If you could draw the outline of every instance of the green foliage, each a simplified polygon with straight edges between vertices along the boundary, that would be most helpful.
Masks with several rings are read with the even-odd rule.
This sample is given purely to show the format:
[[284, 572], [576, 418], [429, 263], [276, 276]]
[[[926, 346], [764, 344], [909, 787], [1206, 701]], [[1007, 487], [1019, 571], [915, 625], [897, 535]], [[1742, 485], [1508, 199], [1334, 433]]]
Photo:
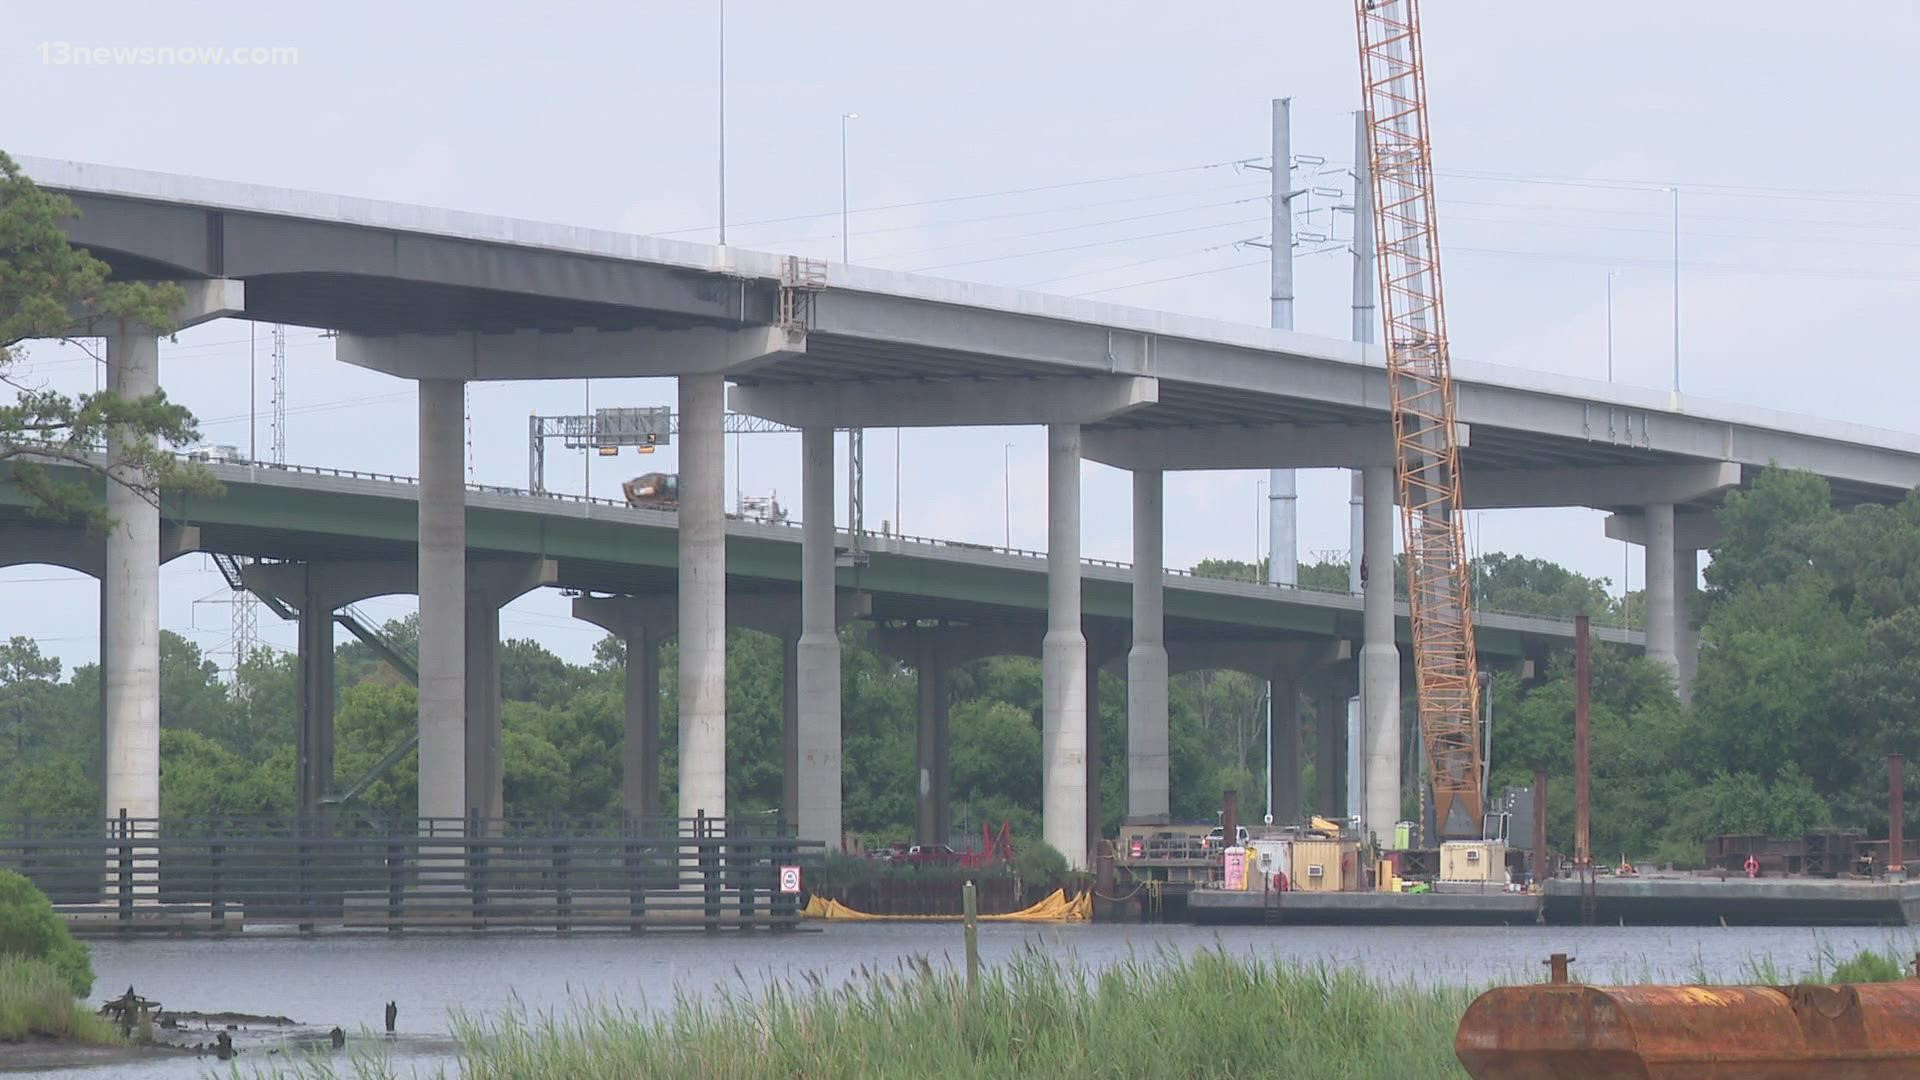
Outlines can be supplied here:
[[1863, 950], [1853, 957], [1836, 965], [1831, 973], [1830, 981], [1835, 984], [1897, 982], [1909, 976], [1899, 961], [1885, 953]]
[[1233, 956], [1224, 951], [1125, 962], [1094, 974], [1036, 950], [984, 971], [972, 991], [954, 970], [920, 960], [832, 989], [815, 982], [784, 984], [710, 1005], [688, 998], [659, 1016], [605, 1004], [538, 1014], [521, 1007], [493, 1019], [456, 1018], [463, 1074], [476, 1080], [590, 1076], [836, 1077], [1197, 1076], [1285, 1075], [1322, 1078], [1463, 1077], [1453, 1050], [1453, 1034], [1474, 990], [1454, 988], [1422, 989], [1374, 982], [1360, 972]]
[[[15, 402], [0, 406], [0, 462], [11, 470], [11, 480], [29, 495], [37, 512], [54, 518], [83, 520], [100, 529], [111, 523], [96, 492], [83, 483], [55, 478], [41, 464], [50, 458], [80, 464], [96, 477], [155, 497], [162, 486], [216, 490], [207, 470], [178, 463], [163, 447], [186, 445], [200, 437], [192, 414], [158, 392], [131, 401], [107, 391], [73, 397], [15, 381], [9, 371], [30, 339], [70, 339], [77, 325], [93, 322], [138, 324], [158, 334], [169, 334], [185, 297], [180, 285], [167, 282], [110, 281], [108, 264], [67, 243], [61, 221], [78, 216], [70, 199], [37, 187], [6, 154], [0, 152], [0, 380], [17, 389]], [[116, 429], [123, 433], [111, 470], [89, 454]]]
[[45, 961], [0, 954], [0, 1044], [25, 1041], [30, 1038], [55, 1039], [92, 1045], [115, 1045], [122, 1041], [107, 1021], [87, 1009], [72, 989], [72, 984], [55, 966]]
[[1036, 840], [1017, 846], [1014, 856], [1014, 870], [1022, 881], [1028, 884], [1050, 884], [1064, 882], [1069, 868], [1066, 859], [1060, 851], [1044, 841]]
[[1472, 563], [1474, 602], [1480, 609], [1567, 618], [1586, 613], [1601, 621], [1611, 621], [1617, 602], [1607, 591], [1610, 581], [1584, 576], [1545, 560], [1494, 552], [1475, 558]]
[[0, 870], [0, 960], [11, 958], [43, 962], [55, 972], [72, 996], [83, 997], [90, 993], [94, 978], [88, 948], [72, 937], [46, 897], [25, 877], [12, 871]]

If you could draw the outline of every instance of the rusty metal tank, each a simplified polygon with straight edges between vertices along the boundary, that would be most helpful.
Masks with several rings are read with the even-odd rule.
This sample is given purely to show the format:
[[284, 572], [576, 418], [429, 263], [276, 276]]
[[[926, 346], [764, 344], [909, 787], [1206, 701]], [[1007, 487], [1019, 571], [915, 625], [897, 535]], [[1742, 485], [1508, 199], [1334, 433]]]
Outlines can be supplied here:
[[[1779, 1080], [1814, 1077], [1842, 1080], [1920, 1076], [1920, 980], [1889, 983], [1827, 986], [1586, 986], [1562, 981], [1489, 990], [1469, 1005], [1456, 1035], [1455, 1054], [1475, 1080], [1546, 1080], [1563, 1077], [1651, 1080]], [[1563, 963], [1554, 973], [1564, 979]]]

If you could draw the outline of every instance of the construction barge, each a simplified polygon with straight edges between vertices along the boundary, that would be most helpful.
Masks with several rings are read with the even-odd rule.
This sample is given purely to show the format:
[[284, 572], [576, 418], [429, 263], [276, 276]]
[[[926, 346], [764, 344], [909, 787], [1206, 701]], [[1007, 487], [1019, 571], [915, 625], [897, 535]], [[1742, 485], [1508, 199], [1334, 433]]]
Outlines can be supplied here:
[[1442, 926], [1528, 925], [1728, 926], [1920, 926], [1920, 882], [1882, 882], [1817, 879], [1718, 878], [1676, 874], [1601, 878], [1592, 882], [1590, 894], [1575, 877], [1553, 878], [1542, 891], [1389, 893], [1371, 892], [1320, 893], [1272, 890], [1230, 890], [1211, 886], [1192, 889], [1185, 899], [1186, 920], [1197, 924], [1288, 925], [1411, 925]]
[[[1351, 925], [1920, 926], [1920, 883], [1884, 873], [1890, 842], [1851, 832], [1822, 831], [1789, 841], [1742, 835], [1714, 836], [1706, 843], [1707, 870], [1679, 871], [1632, 865], [1584, 870], [1549, 855], [1541, 880], [1535, 880], [1533, 850], [1509, 848], [1502, 817], [1491, 839], [1446, 842], [1431, 850], [1412, 846], [1407, 825], [1396, 828], [1391, 849], [1376, 851], [1351, 823], [1315, 818], [1300, 827], [1235, 829], [1236, 844], [1226, 844], [1223, 832], [1179, 827], [1125, 837], [1112, 869], [1117, 903], [1105, 905], [1105, 917], [1220, 925]], [[1906, 864], [1920, 854], [1903, 846]]]

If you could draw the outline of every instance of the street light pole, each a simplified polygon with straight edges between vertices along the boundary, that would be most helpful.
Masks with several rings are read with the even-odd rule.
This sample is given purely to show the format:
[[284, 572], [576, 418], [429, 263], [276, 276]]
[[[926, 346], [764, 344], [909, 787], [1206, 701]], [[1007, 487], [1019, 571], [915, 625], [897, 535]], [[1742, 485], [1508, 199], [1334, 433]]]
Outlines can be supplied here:
[[725, 29], [726, 23], [725, 0], [718, 0], [718, 123], [719, 148], [718, 153], [718, 244], [723, 247], [727, 244], [726, 222], [727, 218], [726, 210], [725, 117]]
[[1680, 365], [1681, 361], [1680, 284], [1679, 187], [1671, 188], [1672, 198], [1673, 301], [1673, 394], [1677, 400], [1681, 385]]
[[849, 262], [849, 222], [850, 216], [848, 192], [848, 121], [859, 117], [857, 113], [848, 112], [841, 114], [841, 166], [842, 222], [842, 259], [843, 265]]
[[1004, 548], [1011, 550], [1010, 514], [1010, 452], [1013, 444], [1009, 442], [1003, 445], [1003, 508], [1005, 525]]
[[1261, 543], [1261, 525], [1267, 500], [1268, 480], [1256, 480], [1255, 557], [1252, 567], [1256, 581], [1265, 581], [1272, 583], [1269, 577], [1261, 574], [1259, 563], [1264, 552], [1271, 559], [1272, 552], [1266, 552]]
[[1606, 351], [1607, 379], [1611, 383], [1614, 378], [1613, 302], [1613, 285], [1615, 270], [1608, 270], [1606, 282]]

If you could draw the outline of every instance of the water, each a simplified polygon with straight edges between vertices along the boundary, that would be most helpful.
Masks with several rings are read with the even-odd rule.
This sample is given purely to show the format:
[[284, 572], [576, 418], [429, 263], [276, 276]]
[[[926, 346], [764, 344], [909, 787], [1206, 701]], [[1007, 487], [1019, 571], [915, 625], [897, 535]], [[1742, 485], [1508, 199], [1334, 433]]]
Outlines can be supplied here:
[[[123, 992], [128, 985], [173, 1009], [281, 1014], [317, 1027], [379, 1032], [387, 1000], [398, 1002], [401, 1040], [394, 1064], [429, 1072], [452, 1061], [445, 1039], [456, 1009], [483, 1016], [518, 1004], [532, 1010], [562, 1010], [588, 999], [652, 1011], [670, 1007], [676, 994], [713, 998], [811, 974], [839, 983], [865, 969], [893, 970], [910, 957], [960, 963], [961, 930], [953, 924], [845, 923], [791, 935], [698, 933], [413, 935], [324, 934], [307, 937], [253, 931], [237, 939], [101, 940], [93, 944], [97, 999]], [[1540, 978], [1543, 957], [1556, 950], [1574, 955], [1576, 977], [1595, 982], [1740, 980], [1752, 977], [1751, 962], [1770, 959], [1782, 973], [1801, 974], [1866, 948], [1912, 955], [1920, 938], [1906, 929], [1696, 928], [1596, 928], [1234, 927], [982, 924], [981, 955], [990, 966], [1029, 946], [1064, 955], [1090, 969], [1166, 951], [1185, 953], [1218, 946], [1234, 953], [1361, 967], [1379, 978], [1427, 984], [1479, 984]], [[149, 1059], [37, 1074], [89, 1080], [207, 1075], [211, 1060]]]

